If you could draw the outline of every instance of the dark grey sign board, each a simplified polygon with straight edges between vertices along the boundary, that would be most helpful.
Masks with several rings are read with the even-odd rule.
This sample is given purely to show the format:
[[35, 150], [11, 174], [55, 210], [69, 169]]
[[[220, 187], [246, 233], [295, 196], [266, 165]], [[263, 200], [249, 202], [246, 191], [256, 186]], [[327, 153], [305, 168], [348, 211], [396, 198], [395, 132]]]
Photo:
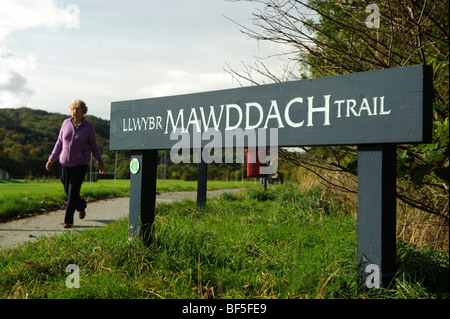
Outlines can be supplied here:
[[[245, 131], [260, 129], [278, 128], [278, 142], [268, 140], [266, 145], [277, 143], [278, 146], [304, 146], [393, 143], [419, 143], [431, 139], [431, 103], [430, 94], [431, 76], [424, 65], [379, 70], [265, 85], [174, 96], [114, 102], [111, 105], [110, 150], [121, 150], [169, 149], [177, 142], [177, 138], [170, 138], [170, 132], [191, 133], [220, 132], [223, 142], [227, 136], [238, 130]], [[246, 139], [243, 146], [258, 146], [251, 141]], [[210, 141], [206, 138], [201, 141], [202, 147]]]

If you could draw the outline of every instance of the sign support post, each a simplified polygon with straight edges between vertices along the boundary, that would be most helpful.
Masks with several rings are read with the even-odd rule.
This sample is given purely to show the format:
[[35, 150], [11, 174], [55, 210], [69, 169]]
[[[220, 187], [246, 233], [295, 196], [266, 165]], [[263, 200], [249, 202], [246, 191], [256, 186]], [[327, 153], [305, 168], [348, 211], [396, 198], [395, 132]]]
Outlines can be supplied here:
[[377, 286], [381, 284], [386, 287], [392, 279], [396, 271], [396, 144], [373, 144], [371, 145], [358, 145], [358, 188], [357, 237], [357, 255], [360, 272], [359, 283], [363, 285], [372, 280], [368, 286], [373, 285]]
[[128, 236], [129, 240], [141, 237], [145, 244], [149, 244], [153, 236], [153, 223], [155, 216], [156, 194], [157, 160], [157, 150], [145, 150], [141, 151], [133, 151], [131, 154], [132, 161], [130, 165], [131, 174], [130, 179], [130, 200], [129, 221]]
[[202, 155], [201, 158], [200, 163], [198, 163], [198, 170], [197, 191], [197, 206], [198, 208], [202, 208], [204, 207], [206, 203], [207, 187], [207, 164], [204, 160]]

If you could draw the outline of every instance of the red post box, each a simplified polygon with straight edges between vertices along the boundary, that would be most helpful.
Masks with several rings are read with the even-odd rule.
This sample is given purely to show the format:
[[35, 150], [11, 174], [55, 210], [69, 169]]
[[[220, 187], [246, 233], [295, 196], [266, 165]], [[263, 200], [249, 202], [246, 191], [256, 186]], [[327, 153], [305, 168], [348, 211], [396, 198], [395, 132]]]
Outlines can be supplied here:
[[264, 177], [264, 175], [260, 174], [260, 167], [263, 165], [259, 162], [258, 155], [258, 150], [257, 148], [256, 148], [249, 149], [245, 149], [246, 154], [247, 158], [247, 177]]

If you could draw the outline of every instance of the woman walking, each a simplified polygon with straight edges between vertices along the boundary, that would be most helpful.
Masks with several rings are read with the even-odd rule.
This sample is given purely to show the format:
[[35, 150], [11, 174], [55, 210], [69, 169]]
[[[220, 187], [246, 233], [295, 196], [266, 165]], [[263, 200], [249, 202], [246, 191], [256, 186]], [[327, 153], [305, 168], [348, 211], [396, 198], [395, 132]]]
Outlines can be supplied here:
[[58, 157], [62, 168], [61, 175], [61, 180], [64, 186], [64, 190], [68, 197], [64, 222], [64, 228], [71, 228], [73, 224], [75, 210], [79, 211], [79, 219], [85, 218], [86, 201], [80, 196], [80, 190], [86, 171], [91, 159], [91, 152], [97, 161], [100, 173], [103, 174], [105, 170], [104, 164], [101, 155], [96, 139], [94, 125], [83, 117], [87, 112], [86, 104], [80, 100], [74, 100], [69, 107], [72, 117], [65, 120], [62, 124], [57, 141], [46, 165], [48, 172]]

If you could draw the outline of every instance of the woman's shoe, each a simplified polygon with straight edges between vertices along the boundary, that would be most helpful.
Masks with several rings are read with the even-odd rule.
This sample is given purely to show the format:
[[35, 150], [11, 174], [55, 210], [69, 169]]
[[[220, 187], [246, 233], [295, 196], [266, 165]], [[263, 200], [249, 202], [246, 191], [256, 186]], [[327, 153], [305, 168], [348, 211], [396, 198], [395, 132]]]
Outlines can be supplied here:
[[65, 222], [64, 227], [65, 228], [72, 228], [73, 226], [73, 224], [66, 224]]
[[85, 209], [81, 209], [83, 210], [79, 211], [79, 217], [80, 219], [84, 219], [86, 215]]

